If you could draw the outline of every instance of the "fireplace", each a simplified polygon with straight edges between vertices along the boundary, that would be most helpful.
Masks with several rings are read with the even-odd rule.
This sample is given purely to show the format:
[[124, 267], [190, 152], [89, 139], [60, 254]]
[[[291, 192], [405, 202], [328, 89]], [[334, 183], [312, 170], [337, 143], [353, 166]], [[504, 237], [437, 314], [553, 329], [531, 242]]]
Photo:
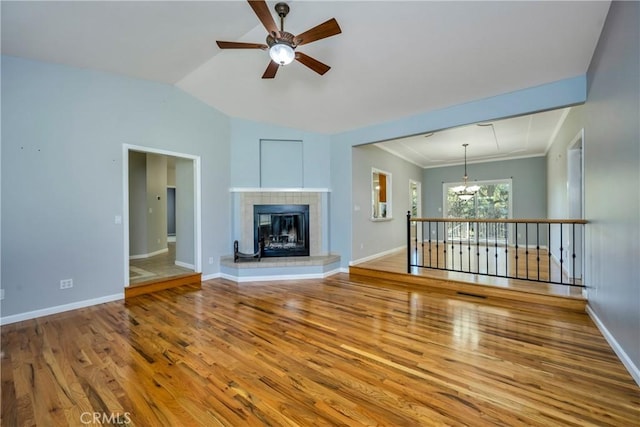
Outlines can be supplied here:
[[309, 256], [309, 205], [254, 205], [254, 252], [258, 251], [260, 240], [263, 244], [262, 257], [268, 257]]

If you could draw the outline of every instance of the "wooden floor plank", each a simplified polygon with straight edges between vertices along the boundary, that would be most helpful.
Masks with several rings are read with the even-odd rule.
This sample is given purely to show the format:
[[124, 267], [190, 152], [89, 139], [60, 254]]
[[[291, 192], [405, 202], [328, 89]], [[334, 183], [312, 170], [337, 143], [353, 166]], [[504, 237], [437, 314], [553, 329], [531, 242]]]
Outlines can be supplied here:
[[399, 425], [550, 426], [640, 426], [640, 390], [586, 314], [553, 307], [542, 313], [504, 302], [496, 305], [436, 293], [419, 285], [338, 274], [326, 279], [245, 283], [238, 284], [222, 279], [165, 290], [128, 299], [126, 304], [113, 302], [1, 327], [2, 360], [2, 425], [82, 426], [81, 415], [87, 412], [130, 417], [130, 425], [215, 426]]

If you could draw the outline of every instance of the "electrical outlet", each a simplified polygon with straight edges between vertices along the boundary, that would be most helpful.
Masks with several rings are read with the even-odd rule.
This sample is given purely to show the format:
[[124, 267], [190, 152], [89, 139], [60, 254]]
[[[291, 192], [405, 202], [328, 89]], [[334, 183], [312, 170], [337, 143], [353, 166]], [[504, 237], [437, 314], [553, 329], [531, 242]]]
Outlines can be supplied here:
[[209, 261], [208, 259], [209, 264], [213, 264], [214, 263], [214, 259], [213, 257], [209, 257]]
[[60, 289], [65, 289], [72, 288], [73, 286], [73, 279], [62, 279], [64, 280], [60, 280]]

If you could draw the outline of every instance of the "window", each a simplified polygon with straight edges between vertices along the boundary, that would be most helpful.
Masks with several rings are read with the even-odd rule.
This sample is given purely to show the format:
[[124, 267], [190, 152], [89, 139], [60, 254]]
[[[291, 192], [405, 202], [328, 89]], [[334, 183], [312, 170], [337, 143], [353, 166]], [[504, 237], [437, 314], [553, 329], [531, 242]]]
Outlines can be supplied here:
[[421, 214], [421, 183], [416, 181], [411, 180], [409, 181], [410, 201], [411, 208], [410, 211], [412, 217], [419, 217]]
[[372, 214], [371, 218], [374, 220], [383, 220], [392, 218], [391, 190], [392, 186], [391, 178], [391, 174], [372, 167]]
[[[480, 187], [475, 196], [467, 201], [461, 200], [452, 189], [462, 183], [443, 183], [444, 204], [445, 209], [442, 215], [446, 218], [469, 218], [492, 219], [507, 219], [512, 217], [511, 179], [503, 180], [472, 182]], [[451, 229], [448, 234], [451, 239], [466, 239], [478, 237], [483, 239], [496, 240], [494, 239], [504, 240], [510, 234], [506, 224], [499, 224], [491, 227], [481, 226], [476, 234], [473, 223], [456, 223], [456, 229]]]

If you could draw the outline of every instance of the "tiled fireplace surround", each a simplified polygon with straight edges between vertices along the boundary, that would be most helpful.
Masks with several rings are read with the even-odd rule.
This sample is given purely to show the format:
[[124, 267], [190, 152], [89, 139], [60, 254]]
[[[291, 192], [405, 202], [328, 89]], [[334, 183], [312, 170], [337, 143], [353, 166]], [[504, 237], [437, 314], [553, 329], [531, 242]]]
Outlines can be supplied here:
[[235, 263], [232, 255], [221, 257], [221, 277], [238, 282], [251, 282], [269, 280], [309, 279], [326, 277], [341, 271], [339, 254], [329, 254], [328, 190], [320, 189], [232, 189], [232, 217], [233, 239], [238, 240], [240, 252], [253, 253], [254, 231], [254, 205], [309, 205], [309, 256], [280, 257], [245, 260]]
[[235, 193], [236, 201], [233, 206], [236, 211], [232, 217], [240, 222], [235, 226], [240, 252], [252, 253], [254, 246], [254, 205], [309, 205], [309, 242], [310, 256], [327, 255], [326, 244], [326, 230], [322, 229], [327, 226], [324, 216], [326, 212], [327, 193], [319, 191], [304, 191], [276, 190], [272, 191], [241, 191]]

